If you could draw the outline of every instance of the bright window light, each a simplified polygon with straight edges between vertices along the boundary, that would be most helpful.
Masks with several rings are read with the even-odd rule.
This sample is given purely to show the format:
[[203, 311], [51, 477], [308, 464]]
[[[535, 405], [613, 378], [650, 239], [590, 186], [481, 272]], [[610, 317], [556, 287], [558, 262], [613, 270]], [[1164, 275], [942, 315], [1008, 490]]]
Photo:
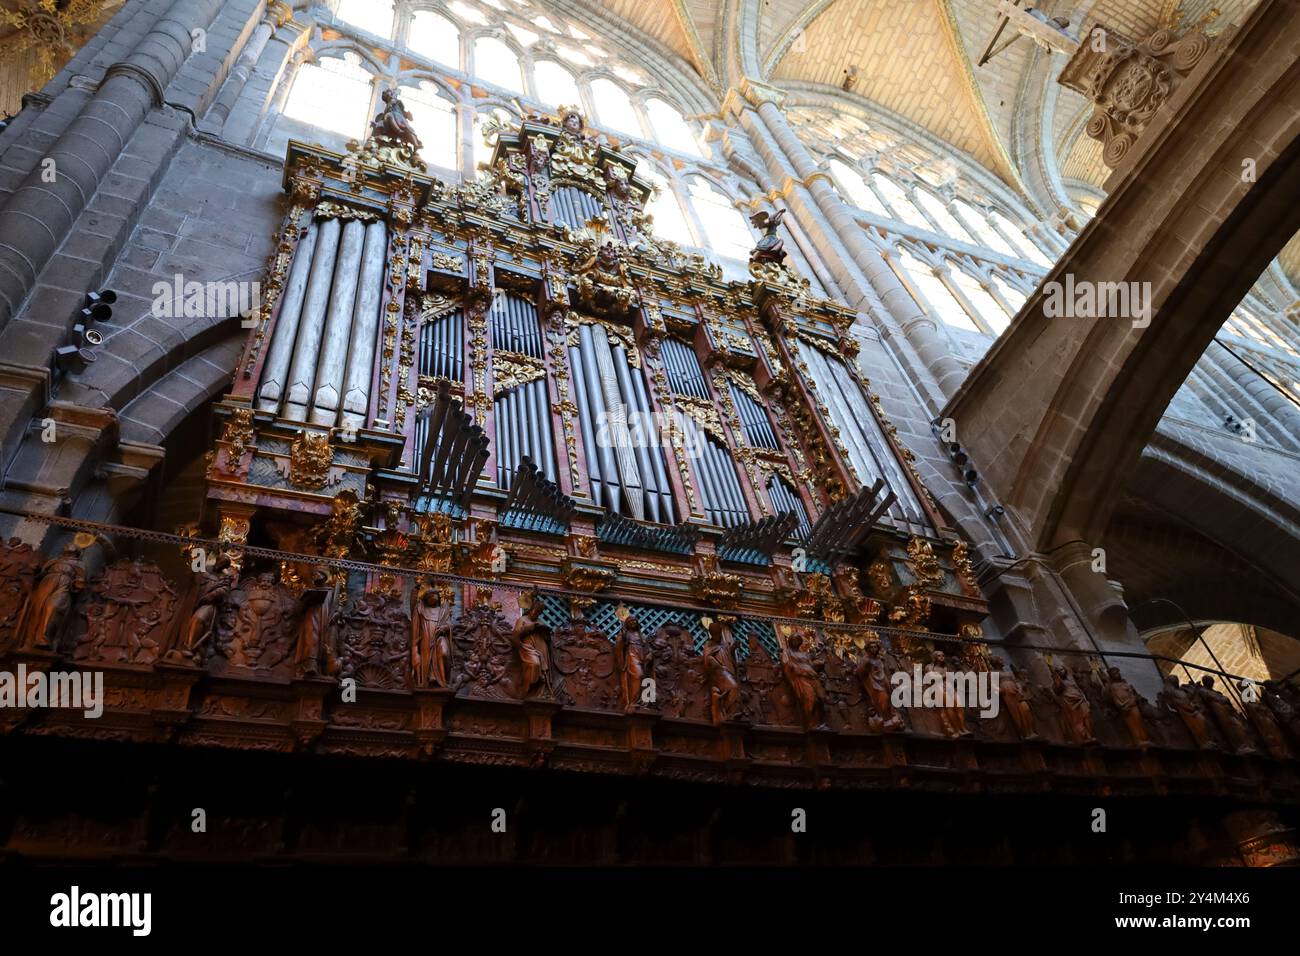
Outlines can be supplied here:
[[502, 41], [493, 37], [480, 37], [475, 40], [474, 49], [474, 74], [488, 83], [521, 93], [523, 88], [518, 59], [512, 50]]
[[411, 115], [412, 122], [423, 144], [420, 156], [430, 164], [448, 169], [459, 169], [456, 112], [454, 104], [443, 97], [437, 87], [429, 81], [422, 81], [418, 87], [402, 87], [401, 94]]
[[555, 106], [579, 106], [581, 101], [579, 91], [573, 75], [558, 63], [548, 60], [542, 60], [535, 63], [534, 74], [538, 98], [543, 102]]
[[951, 238], [960, 241], [974, 244], [975, 240], [971, 235], [948, 210], [942, 201], [927, 190], [919, 188], [915, 192], [917, 203], [923, 207], [939, 225], [940, 231]]
[[927, 302], [939, 319], [952, 326], [976, 332], [981, 331], [950, 291], [928, 265], [922, 262], [909, 252], [900, 248], [899, 262], [925, 301], [918, 300], [918, 304], [925, 306]]
[[904, 222], [917, 228], [933, 232], [935, 227], [929, 223], [912, 202], [905, 191], [891, 178], [877, 171], [872, 177], [876, 186], [894, 212], [895, 216]]
[[957, 264], [949, 262], [949, 273], [953, 281], [971, 303], [985, 323], [993, 330], [994, 334], [1000, 334], [1009, 324], [1010, 317], [992, 296], [976, 279], [963, 272]]
[[414, 13], [409, 24], [407, 46], [413, 51], [444, 65], [460, 69], [460, 40], [459, 31], [453, 23], [437, 13], [421, 10]]
[[600, 124], [614, 130], [638, 137], [643, 135], [639, 122], [627, 93], [608, 79], [600, 78], [591, 82], [591, 91], [596, 113]]
[[702, 157], [703, 153], [694, 131], [679, 111], [667, 103], [657, 98], [652, 98], [646, 101], [645, 108], [655, 134], [656, 141], [667, 147]]
[[748, 226], [744, 215], [729, 198], [706, 179], [696, 176], [689, 180], [689, 190], [698, 216], [703, 227], [709, 248], [716, 255], [735, 260], [746, 260], [755, 243], [755, 239]]
[[285, 116], [340, 134], [359, 138], [364, 135], [368, 123], [371, 98], [371, 74], [365, 70], [356, 54], [348, 53], [341, 57], [325, 57], [317, 64], [303, 64], [297, 72], [284, 110]]
[[337, 10], [337, 18], [372, 34], [386, 38], [392, 38], [394, 21], [393, 4], [392, 0], [340, 0]]
[[829, 163], [832, 177], [840, 191], [855, 205], [864, 210], [885, 217], [891, 216], [874, 192], [869, 187], [860, 173], [838, 158], [832, 158]]

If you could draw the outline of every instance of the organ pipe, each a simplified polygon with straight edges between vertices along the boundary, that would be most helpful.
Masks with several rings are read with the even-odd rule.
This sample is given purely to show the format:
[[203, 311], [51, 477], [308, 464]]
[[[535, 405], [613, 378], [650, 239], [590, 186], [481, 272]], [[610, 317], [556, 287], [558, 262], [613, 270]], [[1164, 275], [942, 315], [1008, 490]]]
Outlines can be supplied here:
[[306, 421], [320, 346], [341, 232], [340, 222], [336, 219], [326, 219], [319, 224], [319, 232], [303, 303], [302, 312], [288, 375], [283, 416], [294, 421]]
[[929, 528], [929, 524], [910, 484], [893, 454], [860, 387], [840, 361], [830, 359], [813, 346], [801, 352], [818, 387], [817, 393], [824, 401], [833, 422], [839, 429], [851, 462], [864, 484], [875, 478], [883, 478], [897, 498], [888, 511], [892, 518], [925, 530]]
[[263, 370], [258, 406], [263, 411], [278, 412], [285, 387], [285, 381], [291, 361], [319, 232], [319, 224], [314, 222], [309, 225], [305, 234], [298, 243], [281, 300], [279, 313]]
[[357, 428], [364, 427], [367, 414], [379, 326], [379, 311], [387, 246], [387, 228], [383, 222], [376, 221], [367, 225], [360, 277], [353, 316], [343, 403], [343, 424]]
[[331, 426], [341, 423], [361, 428], [366, 422], [378, 330], [379, 308], [387, 248], [385, 223], [331, 218], [311, 223], [295, 252], [257, 397], [259, 410], [277, 412], [289, 420]]
[[313, 377], [312, 406], [309, 415], [312, 424], [333, 425], [337, 419], [340, 400], [339, 389], [342, 369], [346, 356], [350, 329], [355, 303], [366, 227], [358, 220], [350, 220], [343, 224], [330, 295]]

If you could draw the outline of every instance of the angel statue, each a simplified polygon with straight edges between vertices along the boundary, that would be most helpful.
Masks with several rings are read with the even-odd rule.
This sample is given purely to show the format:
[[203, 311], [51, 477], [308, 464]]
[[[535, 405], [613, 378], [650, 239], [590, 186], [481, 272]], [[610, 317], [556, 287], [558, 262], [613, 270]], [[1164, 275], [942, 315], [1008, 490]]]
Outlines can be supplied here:
[[375, 137], [383, 137], [409, 146], [414, 154], [422, 150], [422, 144], [411, 123], [405, 105], [394, 89], [387, 89], [382, 92], [383, 108], [376, 116], [371, 125], [371, 134]]
[[766, 262], [782, 264], [786, 256], [783, 240], [776, 235], [776, 231], [782, 222], [787, 210], [782, 209], [770, 215], [766, 210], [761, 210], [750, 216], [750, 222], [764, 233], [751, 253], [750, 258], [752, 262]]

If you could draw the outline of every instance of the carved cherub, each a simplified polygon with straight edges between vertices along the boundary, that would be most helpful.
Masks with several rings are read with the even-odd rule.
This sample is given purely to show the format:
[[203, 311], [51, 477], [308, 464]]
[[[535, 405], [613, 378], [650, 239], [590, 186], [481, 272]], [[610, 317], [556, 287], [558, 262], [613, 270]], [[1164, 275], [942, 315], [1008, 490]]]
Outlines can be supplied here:
[[382, 92], [383, 108], [376, 116], [371, 125], [372, 136], [387, 138], [408, 145], [414, 153], [422, 149], [422, 144], [409, 119], [405, 105], [395, 90], [389, 89]]
[[764, 233], [751, 253], [751, 260], [761, 262], [782, 263], [786, 257], [783, 240], [775, 234], [784, 218], [786, 210], [782, 209], [771, 215], [765, 210], [760, 210], [750, 216], [750, 222]]

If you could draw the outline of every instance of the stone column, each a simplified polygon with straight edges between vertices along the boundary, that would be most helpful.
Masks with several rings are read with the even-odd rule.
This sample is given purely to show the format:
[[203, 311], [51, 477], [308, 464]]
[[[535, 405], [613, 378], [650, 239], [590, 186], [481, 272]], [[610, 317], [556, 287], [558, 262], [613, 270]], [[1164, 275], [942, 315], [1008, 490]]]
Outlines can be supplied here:
[[220, 0], [176, 0], [127, 58], [108, 67], [101, 86], [47, 153], [56, 171], [53, 182], [45, 182], [46, 170], [38, 165], [0, 210], [0, 322], [0, 327], [7, 325], [34, 286], [41, 271], [99, 187], [100, 182], [150, 110], [163, 104], [164, 92], [191, 51], [191, 29], [208, 27], [221, 6]]
[[[740, 93], [755, 109], [750, 110], [735, 104], [743, 125], [752, 128], [758, 120], [791, 166], [853, 261], [878, 297], [885, 310], [901, 329], [944, 397], [951, 396], [964, 377], [961, 367], [951, 355], [936, 323], [912, 297], [893, 272], [879, 250], [868, 239], [849, 207], [830, 184], [828, 174], [821, 170], [787, 122], [779, 105], [784, 93], [746, 79]], [[775, 157], [764, 155], [770, 166]], [[761, 133], [757, 138], [762, 152], [762, 138]]]
[[[1096, 555], [1092, 546], [1083, 541], [1074, 541], [1052, 551], [1051, 561], [1077, 607], [1076, 611], [1102, 651], [1117, 651], [1146, 653], [1145, 645], [1129, 617], [1129, 610], [1123, 598], [1122, 586], [1106, 576], [1104, 552]], [[1130, 658], [1116, 658], [1107, 661], [1119, 667], [1128, 682], [1151, 699], [1161, 690], [1161, 676], [1152, 661]], [[1080, 647], [1087, 648], [1089, 643], [1081, 642]]]
[[232, 109], [239, 98], [268, 41], [275, 31], [291, 18], [292, 12], [289, 6], [279, 0], [273, 0], [267, 7], [266, 16], [257, 26], [245, 45], [244, 49], [226, 81], [216, 102], [208, 113], [208, 124], [215, 130], [223, 130]]

